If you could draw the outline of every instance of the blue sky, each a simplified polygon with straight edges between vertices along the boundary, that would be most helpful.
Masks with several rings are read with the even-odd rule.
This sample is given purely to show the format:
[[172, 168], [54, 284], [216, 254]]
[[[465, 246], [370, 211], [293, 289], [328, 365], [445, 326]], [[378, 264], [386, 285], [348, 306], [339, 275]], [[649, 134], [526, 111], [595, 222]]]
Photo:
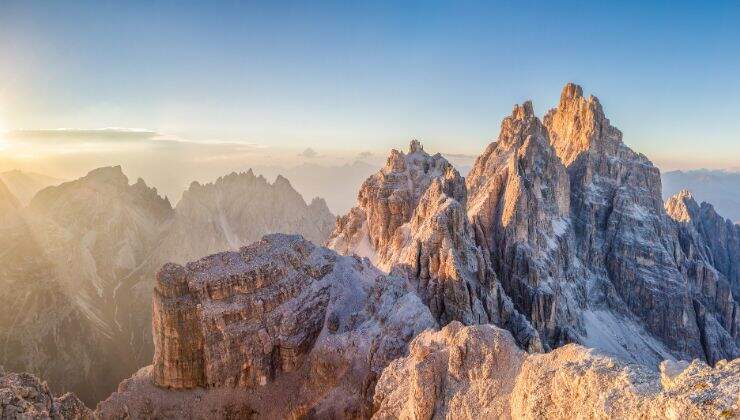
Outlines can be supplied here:
[[630, 2], [364, 2], [20, 2], [0, 1], [0, 122], [6, 130], [24, 129], [126, 127], [141, 128], [198, 141], [231, 141], [319, 151], [380, 151], [405, 145], [412, 136], [422, 138], [428, 150], [476, 155], [498, 134], [500, 122], [515, 103], [531, 98], [539, 115], [554, 105], [565, 82], [575, 81], [600, 98], [611, 121], [625, 133], [625, 142], [666, 168], [707, 166], [723, 168], [740, 167], [740, 5], [730, 3]]

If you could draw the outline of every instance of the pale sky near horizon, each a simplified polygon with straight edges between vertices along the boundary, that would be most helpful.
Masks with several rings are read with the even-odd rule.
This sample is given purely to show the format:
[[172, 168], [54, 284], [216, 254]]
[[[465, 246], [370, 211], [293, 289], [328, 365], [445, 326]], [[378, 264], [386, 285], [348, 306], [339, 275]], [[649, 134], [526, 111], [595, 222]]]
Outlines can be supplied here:
[[164, 164], [160, 154], [148, 160], [139, 158], [161, 152], [192, 163], [228, 161], [225, 167], [312, 162], [340, 165], [367, 151], [380, 160], [389, 147], [405, 147], [411, 137], [421, 138], [428, 150], [463, 156], [477, 155], [498, 134], [500, 122], [514, 104], [531, 98], [539, 116], [556, 104], [562, 85], [572, 80], [599, 97], [611, 122], [623, 131], [626, 143], [665, 169], [706, 167], [740, 169], [740, 7], [737, 3], [629, 2], [483, 2], [59, 2], [0, 1], [0, 131], [0, 168], [36, 169], [68, 177], [102, 163]]

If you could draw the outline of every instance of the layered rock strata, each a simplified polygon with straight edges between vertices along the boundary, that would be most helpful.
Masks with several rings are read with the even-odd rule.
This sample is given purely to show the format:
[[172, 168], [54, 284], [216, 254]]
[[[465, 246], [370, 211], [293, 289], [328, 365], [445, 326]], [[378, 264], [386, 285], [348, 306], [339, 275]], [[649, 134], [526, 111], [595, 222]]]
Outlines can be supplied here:
[[[216, 254], [183, 266], [168, 264], [158, 273], [154, 296], [154, 317], [155, 357], [148, 378], [159, 387], [176, 390], [200, 387], [216, 390], [236, 389], [235, 393], [247, 395], [242, 403], [259, 416], [275, 418], [304, 415], [350, 417], [368, 417], [376, 377], [389, 362], [405, 353], [407, 342], [421, 331], [437, 325], [426, 306], [412, 293], [406, 291], [401, 278], [384, 275], [366, 261], [351, 257], [343, 257], [325, 248], [316, 246], [298, 236], [268, 235], [259, 242], [238, 251]], [[147, 387], [136, 380], [100, 405], [103, 413], [116, 413], [124, 409], [131, 413], [142, 413], [147, 396], [135, 392]], [[188, 399], [194, 392], [184, 392], [180, 407], [193, 402]]]

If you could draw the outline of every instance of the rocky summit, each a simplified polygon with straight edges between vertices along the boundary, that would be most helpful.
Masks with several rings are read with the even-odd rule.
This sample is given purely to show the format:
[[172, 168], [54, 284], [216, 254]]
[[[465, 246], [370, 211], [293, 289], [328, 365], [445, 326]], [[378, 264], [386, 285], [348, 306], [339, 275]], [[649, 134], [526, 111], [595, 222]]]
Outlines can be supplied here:
[[[686, 255], [679, 238], [679, 230], [665, 212], [661, 198], [660, 173], [647, 158], [624, 146], [621, 132], [612, 126], [596, 97], [585, 98], [580, 86], [569, 84], [563, 89], [558, 107], [548, 112], [542, 122], [535, 116], [530, 102], [514, 108], [512, 115], [504, 119], [498, 140], [490, 145], [477, 160], [466, 181], [469, 198], [468, 214], [476, 232], [476, 242], [486, 249], [502, 285], [521, 313], [528, 317], [550, 349], [572, 341], [600, 349], [624, 359], [654, 365], [664, 358], [701, 359], [711, 363], [738, 356], [736, 318], [738, 300], [729, 291], [728, 266], [705, 259], [697, 270], [697, 255]], [[733, 242], [727, 234], [719, 236], [718, 250]], [[692, 286], [704, 282], [699, 277], [717, 285], [703, 288]], [[704, 247], [708, 239], [697, 237]], [[722, 341], [720, 348], [711, 343]]]

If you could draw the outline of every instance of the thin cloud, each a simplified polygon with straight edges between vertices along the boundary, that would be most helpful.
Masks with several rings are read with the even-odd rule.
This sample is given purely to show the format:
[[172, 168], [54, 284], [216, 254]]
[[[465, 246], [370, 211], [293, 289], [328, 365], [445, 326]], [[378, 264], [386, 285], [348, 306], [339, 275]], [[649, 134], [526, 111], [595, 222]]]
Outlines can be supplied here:
[[5, 137], [9, 140], [17, 140], [29, 142], [38, 141], [44, 142], [47, 141], [69, 142], [94, 140], [99, 141], [124, 141], [151, 140], [161, 136], [156, 131], [145, 129], [109, 127], [110, 128], [88, 129], [67, 128], [47, 129], [13, 130], [6, 132]]
[[360, 152], [357, 156], [358, 159], [365, 159], [370, 158], [374, 156], [373, 153], [372, 153], [368, 151], [362, 151], [364, 152]]
[[306, 148], [305, 150], [298, 155], [299, 156], [306, 158], [314, 158], [318, 156], [317, 152], [311, 148]]
[[452, 153], [441, 153], [445, 156], [453, 158], [470, 159], [474, 159], [478, 156], [470, 154]]

